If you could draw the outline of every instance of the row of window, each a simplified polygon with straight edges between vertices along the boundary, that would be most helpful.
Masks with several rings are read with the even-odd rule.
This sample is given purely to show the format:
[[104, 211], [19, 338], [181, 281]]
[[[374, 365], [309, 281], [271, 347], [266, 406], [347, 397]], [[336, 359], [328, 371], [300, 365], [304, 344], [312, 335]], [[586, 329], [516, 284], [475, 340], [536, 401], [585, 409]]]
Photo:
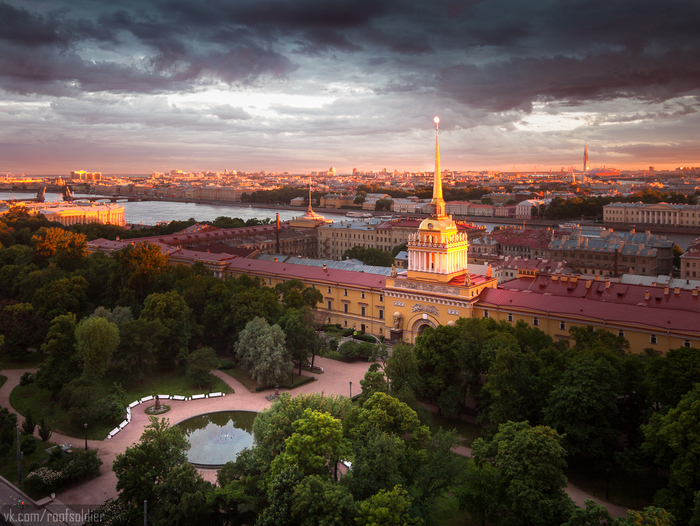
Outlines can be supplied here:
[[[650, 335], [650, 344], [657, 344], [658, 340], [656, 335]], [[560, 330], [567, 330], [566, 322], [560, 322], [559, 326]], [[533, 326], [539, 326], [539, 320], [537, 317], [533, 317]], [[691, 343], [689, 340], [685, 340], [683, 346], [688, 348], [691, 347]], [[513, 322], [513, 315], [509, 313], [507, 316], [507, 322]], [[625, 333], [621, 329], [618, 333], [618, 337], [625, 338]], [[485, 318], [489, 318], [489, 311], [484, 311], [483, 316]]]
[[[367, 305], [360, 305], [360, 315], [364, 317], [367, 312]], [[349, 308], [350, 302], [343, 302], [343, 313], [350, 313]], [[384, 320], [384, 309], [380, 308], [378, 311], [378, 318]], [[333, 310], [332, 305], [332, 300], [327, 300], [327, 310]]]

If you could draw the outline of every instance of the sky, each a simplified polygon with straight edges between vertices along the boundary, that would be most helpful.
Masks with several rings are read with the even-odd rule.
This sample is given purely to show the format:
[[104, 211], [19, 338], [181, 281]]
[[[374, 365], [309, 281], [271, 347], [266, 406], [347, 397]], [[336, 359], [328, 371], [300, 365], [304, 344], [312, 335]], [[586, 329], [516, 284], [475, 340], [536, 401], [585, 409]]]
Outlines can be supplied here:
[[0, 173], [65, 174], [72, 170], [141, 174], [176, 169], [192, 171], [287, 171], [298, 173], [335, 168], [338, 173], [362, 170], [432, 171], [434, 161], [434, 116], [440, 116], [441, 167], [453, 170], [537, 170], [581, 168], [584, 145], [588, 145], [590, 166], [635, 169], [700, 166], [700, 2], [691, 0], [223, 0], [0, 0]]

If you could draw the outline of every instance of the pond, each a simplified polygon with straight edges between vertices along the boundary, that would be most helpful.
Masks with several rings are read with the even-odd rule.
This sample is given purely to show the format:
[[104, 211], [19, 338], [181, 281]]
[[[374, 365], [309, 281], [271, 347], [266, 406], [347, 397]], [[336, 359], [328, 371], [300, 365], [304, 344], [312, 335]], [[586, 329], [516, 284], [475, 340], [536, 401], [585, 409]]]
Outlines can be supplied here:
[[221, 411], [203, 414], [187, 419], [175, 425], [180, 428], [191, 445], [190, 449], [187, 453], [187, 458], [189, 462], [198, 467], [219, 468], [227, 462], [235, 460], [237, 456], [243, 449], [253, 447], [253, 423], [258, 413], [250, 411]]

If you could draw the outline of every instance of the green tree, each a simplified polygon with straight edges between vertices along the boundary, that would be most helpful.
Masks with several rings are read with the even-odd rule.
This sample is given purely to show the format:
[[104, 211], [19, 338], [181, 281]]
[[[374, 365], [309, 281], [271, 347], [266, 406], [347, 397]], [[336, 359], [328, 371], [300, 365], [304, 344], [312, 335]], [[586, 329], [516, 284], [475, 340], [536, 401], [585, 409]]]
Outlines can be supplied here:
[[156, 362], [157, 353], [160, 348], [163, 339], [167, 334], [167, 330], [159, 319], [149, 321], [139, 318], [134, 320], [124, 322], [120, 330], [120, 344], [113, 356], [113, 364], [115, 371], [126, 377], [141, 381]]
[[9, 452], [15, 441], [17, 422], [17, 415], [11, 412], [6, 408], [0, 408], [0, 456], [3, 456]]
[[285, 451], [276, 457], [272, 464], [271, 476], [289, 467], [296, 466], [304, 476], [315, 475], [329, 476], [336, 471], [337, 462], [347, 449], [343, 439], [343, 428], [341, 422], [327, 413], [306, 409], [301, 417], [293, 423], [294, 432], [285, 441]]
[[648, 424], [641, 427], [646, 438], [641, 449], [653, 457], [658, 465], [669, 470], [669, 482], [667, 488], [659, 491], [656, 496], [655, 502], [670, 512], [680, 521], [686, 522], [691, 518], [695, 493], [700, 490], [700, 472], [697, 468], [700, 455], [700, 384], [695, 384], [694, 388], [681, 398], [680, 402], [665, 414], [659, 413], [653, 415]]
[[[188, 463], [175, 466], [167, 472], [162, 483], [156, 486], [158, 505], [156, 509], [149, 510], [149, 515], [154, 516], [153, 524], [160, 526], [211, 526], [217, 524], [218, 517], [210, 502], [214, 492], [212, 484], [204, 480], [194, 467]], [[152, 505], [149, 501], [149, 509]]]
[[72, 380], [82, 375], [82, 365], [76, 350], [76, 318], [74, 314], [68, 314], [54, 318], [49, 329], [46, 341], [41, 347], [41, 351], [47, 356], [39, 366], [36, 377], [37, 383], [51, 392], [52, 400], [56, 400], [62, 388]]
[[[165, 274], [169, 258], [168, 254], [163, 254], [159, 246], [148, 242], [139, 242], [128, 246], [113, 255], [118, 270], [112, 277], [110, 286], [119, 299], [120, 303], [125, 306], [140, 305], [148, 295], [157, 291], [160, 278]], [[134, 297], [129, 296], [128, 291], [133, 291]]]
[[248, 372], [259, 385], [272, 385], [288, 377], [292, 369], [291, 355], [285, 346], [285, 338], [284, 333], [278, 325], [271, 326], [262, 318], [256, 318], [249, 322], [241, 333], [238, 341], [235, 346], [236, 355], [242, 368]]
[[485, 416], [488, 421], [494, 424], [498, 424], [532, 414], [534, 408], [528, 395], [532, 384], [531, 371], [528, 362], [528, 356], [522, 352], [514, 335], [510, 334], [497, 334], [490, 342], [497, 345], [493, 356], [490, 361], [487, 378], [483, 388], [483, 397], [485, 401]]
[[564, 491], [566, 480], [563, 471], [566, 466], [566, 453], [561, 443], [563, 438], [554, 430], [545, 426], [532, 427], [526, 422], [508, 422], [500, 425], [498, 431], [491, 442], [487, 442], [480, 438], [475, 441], [472, 448], [475, 461], [480, 465], [488, 463], [500, 471], [501, 491], [505, 498], [507, 511], [506, 516], [526, 524], [547, 526], [554, 524], [560, 524], [567, 520], [573, 508], [573, 504]]
[[36, 427], [36, 423], [34, 419], [30, 409], [28, 409], [23, 422], [22, 423], [22, 431], [24, 435], [33, 435]]
[[387, 359], [384, 371], [390, 383], [390, 390], [392, 394], [399, 393], [405, 391], [414, 393], [419, 389], [420, 383], [420, 378], [417, 359], [413, 348], [414, 347], [402, 342], [395, 345], [392, 350], [391, 356]]
[[104, 318], [108, 321], [115, 324], [121, 330], [124, 325], [125, 324], [134, 320], [131, 309], [128, 307], [116, 307], [110, 310], [102, 306], [96, 308], [90, 316], [91, 318], [95, 318], [99, 317]]
[[356, 441], [353, 448], [353, 459], [351, 471], [343, 477], [342, 482], [357, 500], [364, 500], [371, 497], [379, 490], [390, 490], [398, 484], [406, 484], [414, 466], [410, 465], [408, 460], [406, 443], [399, 437], [392, 436], [377, 429], [370, 431], [364, 439]]
[[293, 398], [284, 392], [269, 408], [259, 413], [254, 422], [253, 426], [255, 445], [255, 456], [260, 461], [261, 469], [267, 470], [274, 458], [284, 450], [286, 439], [294, 433], [293, 423], [303, 415], [306, 409], [327, 413], [338, 420], [344, 420], [352, 408], [352, 404], [347, 397], [337, 396], [326, 396], [315, 393], [298, 395]]
[[617, 402], [620, 389], [619, 374], [609, 363], [601, 359], [596, 360], [585, 358], [580, 361], [572, 363], [565, 372], [560, 383], [551, 393], [544, 409], [545, 423], [565, 434], [564, 445], [569, 455], [579, 455], [589, 459], [604, 458], [610, 454], [615, 442], [616, 436], [613, 426], [617, 412]]
[[218, 359], [214, 350], [210, 347], [201, 347], [190, 354], [187, 361], [187, 374], [197, 385], [200, 388], [208, 383], [211, 389], [211, 382], [212, 370], [216, 369], [218, 364]]
[[373, 371], [366, 371], [364, 378], [360, 382], [362, 393], [358, 400], [360, 405], [363, 405], [365, 401], [369, 399], [375, 392], [380, 392], [387, 393], [388, 389], [387, 379], [383, 371], [379, 370]]
[[47, 320], [52, 320], [57, 316], [70, 313], [80, 316], [86, 312], [87, 308], [87, 290], [89, 286], [88, 282], [83, 278], [78, 275], [69, 279], [61, 279], [53, 281], [36, 291], [32, 299], [32, 303], [37, 312], [42, 313]]
[[88, 255], [87, 240], [85, 235], [73, 233], [62, 228], [42, 228], [31, 238], [35, 248], [36, 254], [42, 258], [55, 260], [59, 267], [69, 270], [73, 270], [80, 266]]
[[423, 520], [413, 514], [411, 510], [411, 506], [412, 500], [406, 491], [398, 484], [391, 491], [381, 490], [375, 495], [368, 499], [360, 503], [358, 516], [355, 522], [360, 526], [398, 526], [419, 525], [423, 524]]
[[374, 266], [389, 267], [393, 264], [394, 260], [390, 252], [375, 248], [368, 248], [357, 245], [343, 252], [341, 259], [356, 259], [362, 261], [365, 265]]
[[13, 301], [2, 301], [0, 305], [0, 332], [4, 337], [4, 342], [0, 351], [2, 355], [18, 358], [26, 356], [30, 349], [36, 349], [40, 347], [45, 337], [48, 325], [41, 313], [37, 312], [30, 303], [17, 303]]
[[108, 321], [104, 318], [87, 318], [78, 324], [75, 331], [76, 349], [80, 358], [83, 362], [83, 375], [92, 380], [100, 379], [106, 372], [113, 354], [119, 344], [119, 330], [115, 324]]
[[197, 329], [192, 320], [192, 312], [181, 295], [174, 291], [163, 293], [153, 293], [146, 298], [140, 318], [147, 322], [158, 320], [162, 324], [163, 334], [160, 344], [156, 350], [156, 359], [159, 365], [166, 367], [172, 367], [177, 361], [186, 359], [188, 351], [188, 345], [192, 335]]
[[422, 424], [415, 411], [399, 400], [382, 392], [376, 392], [360, 407], [355, 407], [346, 420], [346, 426], [350, 438], [356, 440], [366, 437], [374, 428], [392, 436], [401, 437], [406, 437], [410, 440], [424, 446], [430, 438], [430, 431]]
[[650, 389], [650, 397], [652, 401], [664, 407], [676, 406], [681, 398], [692, 389], [694, 385], [700, 382], [700, 356], [695, 348], [679, 348], [670, 350], [665, 356], [653, 356], [647, 364], [647, 378]]
[[158, 497], [158, 487], [163, 484], [168, 476], [176, 467], [181, 466], [186, 463], [186, 451], [191, 447], [178, 427], [172, 427], [167, 419], [158, 419], [154, 417], [149, 417], [150, 424], [145, 428], [139, 442], [127, 448], [124, 453], [117, 455], [112, 468], [117, 477], [117, 489], [120, 493], [119, 498], [128, 505], [141, 507], [144, 500], [148, 500], [150, 506], [158, 507], [160, 501]]
[[268, 485], [267, 495], [269, 504], [258, 517], [255, 526], [293, 526], [297, 524], [292, 514], [292, 508], [295, 502], [295, 490], [300, 484], [304, 477], [300, 470], [295, 466], [290, 466], [283, 470], [276, 473], [272, 480]]
[[422, 394], [427, 398], [437, 404], [439, 413], [445, 412], [454, 413], [458, 412], [463, 401], [466, 388], [466, 377], [459, 368], [458, 361], [460, 346], [460, 330], [455, 326], [440, 325], [435, 329], [427, 327], [416, 340], [414, 350], [422, 381]]
[[494, 466], [488, 463], [479, 464], [471, 460], [467, 465], [462, 483], [458, 488], [456, 494], [461, 509], [467, 511], [472, 519], [479, 522], [484, 526], [488, 523], [498, 524], [500, 516], [505, 512], [505, 497], [502, 493], [504, 488], [500, 479], [501, 475], [499, 470]]
[[280, 328], [284, 331], [285, 337], [285, 343], [287, 350], [291, 352], [292, 359], [298, 363], [298, 373], [301, 377], [302, 366], [308, 362], [310, 357], [318, 352], [320, 345], [313, 324], [313, 317], [307, 306], [306, 310], [292, 309], [288, 309], [279, 321]]
[[607, 526], [618, 525], [620, 521], [614, 521], [611, 515], [605, 506], [596, 503], [592, 500], [588, 499], [584, 501], [585, 509], [576, 507], [567, 522], [561, 526]]
[[291, 507], [291, 515], [300, 526], [340, 526], [351, 524], [356, 514], [356, 506], [352, 496], [345, 487], [319, 475], [313, 475], [304, 478], [294, 489]]
[[394, 203], [392, 199], [388, 199], [384, 198], [386, 199], [380, 199], [376, 202], [375, 206], [375, 210], [378, 211], [391, 211], [392, 207]]

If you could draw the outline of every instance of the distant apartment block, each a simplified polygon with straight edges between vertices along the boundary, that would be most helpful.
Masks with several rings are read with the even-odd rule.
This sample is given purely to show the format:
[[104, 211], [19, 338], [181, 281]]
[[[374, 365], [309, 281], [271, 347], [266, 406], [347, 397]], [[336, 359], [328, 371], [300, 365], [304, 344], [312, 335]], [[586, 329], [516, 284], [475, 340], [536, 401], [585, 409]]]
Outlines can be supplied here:
[[680, 262], [681, 279], [691, 280], [700, 278], [700, 238], [698, 238], [689, 246], [687, 251], [680, 257], [681, 263]]
[[670, 225], [679, 226], [700, 226], [700, 205], [687, 205], [663, 203], [647, 204], [638, 201], [637, 203], [612, 203], [603, 207], [604, 211], [603, 217], [605, 223]]
[[673, 268], [672, 242], [663, 237], [653, 235], [649, 232], [637, 233], [634, 229], [628, 233], [622, 233], [597, 227], [585, 227], [575, 226], [569, 234], [553, 239], [546, 252], [546, 258], [566, 261], [577, 272], [585, 275], [616, 276], [627, 273], [648, 276], [671, 273]]
[[320, 208], [328, 208], [339, 209], [345, 207], [351, 207], [355, 206], [354, 201], [355, 195], [328, 194], [321, 197], [320, 202]]
[[125, 207], [122, 205], [110, 203], [103, 204], [93, 203], [88, 204], [84, 203], [24, 203], [20, 205], [25, 207], [28, 213], [33, 214], [43, 214], [49, 221], [58, 222], [65, 226], [94, 223], [111, 224], [119, 226], [125, 226]]

